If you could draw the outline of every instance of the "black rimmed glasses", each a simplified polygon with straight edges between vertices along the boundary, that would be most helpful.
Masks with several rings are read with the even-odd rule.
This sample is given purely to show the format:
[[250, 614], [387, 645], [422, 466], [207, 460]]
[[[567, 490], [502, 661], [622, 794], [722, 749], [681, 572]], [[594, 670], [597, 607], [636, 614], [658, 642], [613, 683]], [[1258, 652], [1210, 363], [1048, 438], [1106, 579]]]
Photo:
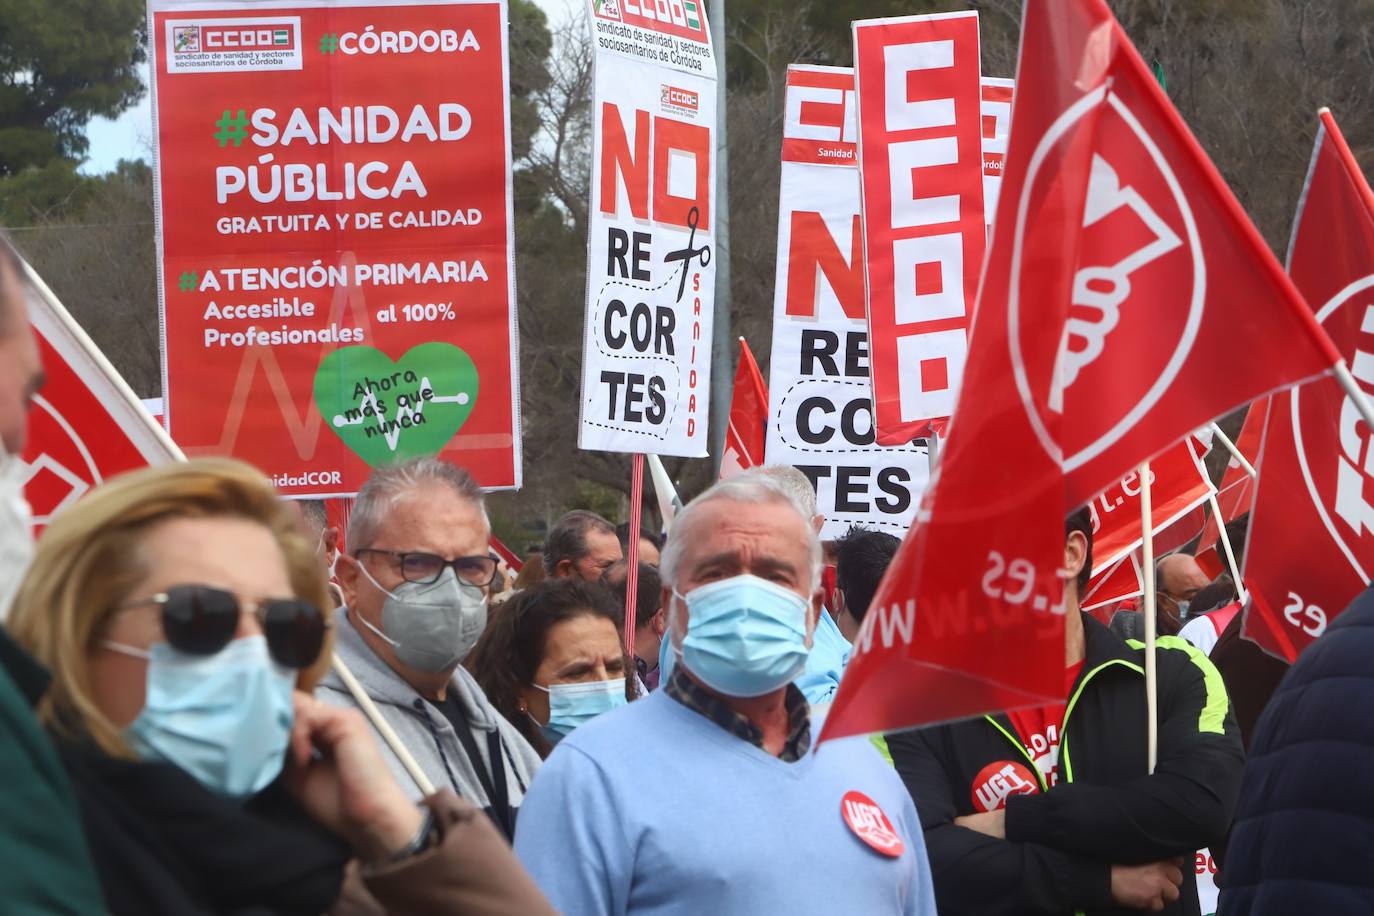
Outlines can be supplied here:
[[397, 551], [373, 548], [362, 548], [354, 552], [355, 557], [360, 557], [367, 552], [390, 557], [396, 564], [403, 579], [408, 582], [425, 585], [436, 583], [446, 568], [452, 568], [458, 579], [464, 584], [480, 588], [489, 586], [495, 579], [498, 566], [497, 560], [487, 555], [461, 557], [450, 560], [430, 553], [409, 551]]

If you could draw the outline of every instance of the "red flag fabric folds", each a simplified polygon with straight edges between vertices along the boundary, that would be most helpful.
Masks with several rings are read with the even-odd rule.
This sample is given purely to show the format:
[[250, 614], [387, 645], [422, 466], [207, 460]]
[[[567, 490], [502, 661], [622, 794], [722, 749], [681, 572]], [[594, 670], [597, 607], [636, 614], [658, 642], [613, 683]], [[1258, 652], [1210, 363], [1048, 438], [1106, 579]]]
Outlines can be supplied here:
[[720, 467], [720, 478], [725, 479], [764, 463], [768, 401], [768, 390], [758, 365], [745, 339], [740, 337], [740, 357], [735, 379], [724, 450]]
[[[1368, 584], [1374, 561], [1374, 444], [1354, 405], [1334, 379], [1326, 377], [1273, 397], [1259, 463], [1260, 475], [1243, 573], [1252, 598], [1242, 633], [1269, 652], [1292, 662]], [[1289, 272], [1366, 392], [1374, 391], [1374, 197], [1330, 112], [1323, 111], [1305, 191], [1297, 213], [1289, 254]]]
[[1239, 403], [1328, 370], [1338, 355], [1102, 0], [1026, 0], [1007, 168], [975, 316], [967, 369], [937, 476], [914, 527], [875, 597], [821, 738], [895, 729], [1063, 699], [1063, 518], [1140, 463]]

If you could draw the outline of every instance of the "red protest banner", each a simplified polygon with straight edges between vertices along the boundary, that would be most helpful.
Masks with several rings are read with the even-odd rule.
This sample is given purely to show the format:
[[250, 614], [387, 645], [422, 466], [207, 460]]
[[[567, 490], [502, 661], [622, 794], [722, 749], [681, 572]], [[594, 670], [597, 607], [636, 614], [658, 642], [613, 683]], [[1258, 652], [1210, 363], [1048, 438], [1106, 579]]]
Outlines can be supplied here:
[[285, 0], [235, 0], [196, 4], [151, 0], [149, 45], [153, 78], [167, 427], [188, 454], [230, 454], [263, 468], [286, 496], [353, 494], [375, 465], [436, 453], [466, 467], [488, 489], [520, 485], [513, 288], [505, 4], [500, 0], [444, 0], [328, 6]]
[[[1252, 599], [1245, 616], [1243, 635], [1291, 663], [1368, 584], [1374, 565], [1374, 485], [1374, 442], [1353, 404], [1334, 379], [1325, 378], [1273, 396], [1259, 462], [1260, 474], [1243, 574]], [[1323, 110], [1309, 173], [1295, 222], [1289, 253], [1289, 274], [1317, 311], [1316, 315], [1366, 391], [1374, 390], [1374, 197], [1330, 112]]]
[[[1162, 533], [1205, 501], [1212, 490], [1210, 482], [1196, 458], [1188, 440], [1182, 440], [1150, 461], [1152, 533]], [[1113, 486], [1095, 497], [1089, 504], [1093, 522], [1094, 570], [1102, 570], [1114, 565], [1125, 555], [1142, 544], [1141, 484], [1138, 471], [1131, 471]], [[1163, 553], [1166, 549], [1157, 536], [1153, 539], [1158, 552]]]
[[967, 334], [986, 243], [983, 198], [982, 127], [978, 21], [976, 12], [961, 12], [853, 22], [859, 115], [859, 158], [863, 205], [863, 231], [876, 440], [879, 445], [903, 444], [941, 428], [951, 413], [968, 354]]
[[[1131, 469], [1235, 404], [1330, 368], [1340, 359], [1102, 0], [1030, 0], [1025, 4], [1012, 133], [996, 228], [975, 315], [964, 386], [937, 477], [907, 538], [874, 597], [821, 738], [888, 730], [1063, 699], [1063, 518]], [[986, 448], [987, 431], [997, 430], [999, 449]]]
[[750, 468], [764, 464], [768, 402], [768, 390], [758, 365], [745, 339], [741, 337], [739, 362], [736, 374], [720, 472], [720, 479], [732, 477]]
[[24, 492], [32, 510], [35, 532], [45, 526], [51, 517], [111, 476], [132, 469], [181, 459], [182, 455], [161, 427], [156, 425], [132, 390], [37, 275], [30, 270], [29, 319], [37, 339], [45, 375], [42, 391], [33, 397], [27, 441], [22, 457], [28, 469]]

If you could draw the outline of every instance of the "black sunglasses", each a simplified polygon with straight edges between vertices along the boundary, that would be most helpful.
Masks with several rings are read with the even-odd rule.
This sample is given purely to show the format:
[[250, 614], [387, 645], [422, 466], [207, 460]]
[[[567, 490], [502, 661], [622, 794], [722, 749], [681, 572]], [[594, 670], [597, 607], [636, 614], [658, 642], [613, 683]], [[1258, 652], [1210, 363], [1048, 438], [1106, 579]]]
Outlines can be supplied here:
[[391, 557], [397, 564], [401, 575], [405, 581], [426, 585], [436, 583], [446, 567], [451, 567], [460, 581], [465, 584], [477, 587], [488, 587], [495, 579], [498, 563], [491, 556], [469, 556], [448, 560], [433, 554], [422, 552], [399, 551], [371, 548], [360, 548], [354, 552], [354, 557], [360, 557], [367, 552]]
[[[127, 604], [126, 608], [152, 604], [160, 606], [163, 630], [168, 643], [179, 651], [194, 655], [212, 655], [224, 649], [233, 639], [238, 629], [241, 610], [240, 600], [233, 592], [204, 585], [180, 585], [169, 588], [164, 592]], [[331, 624], [314, 604], [298, 599], [269, 599], [257, 602], [254, 611], [263, 629], [271, 655], [281, 665], [294, 669], [305, 669], [316, 661], [323, 647], [326, 630]]]

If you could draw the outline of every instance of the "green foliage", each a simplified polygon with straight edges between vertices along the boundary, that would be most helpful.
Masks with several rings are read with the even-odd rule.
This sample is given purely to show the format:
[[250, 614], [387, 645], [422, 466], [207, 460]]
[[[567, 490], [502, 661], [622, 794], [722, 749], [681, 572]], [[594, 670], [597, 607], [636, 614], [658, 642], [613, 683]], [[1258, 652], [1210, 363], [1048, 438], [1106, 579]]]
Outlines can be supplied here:
[[143, 59], [142, 40], [145, 24], [143, 0], [0, 0], [0, 176], [11, 175], [27, 167], [44, 166], [58, 158], [80, 159], [88, 148], [84, 129], [92, 117], [116, 117], [143, 94], [139, 65]]

